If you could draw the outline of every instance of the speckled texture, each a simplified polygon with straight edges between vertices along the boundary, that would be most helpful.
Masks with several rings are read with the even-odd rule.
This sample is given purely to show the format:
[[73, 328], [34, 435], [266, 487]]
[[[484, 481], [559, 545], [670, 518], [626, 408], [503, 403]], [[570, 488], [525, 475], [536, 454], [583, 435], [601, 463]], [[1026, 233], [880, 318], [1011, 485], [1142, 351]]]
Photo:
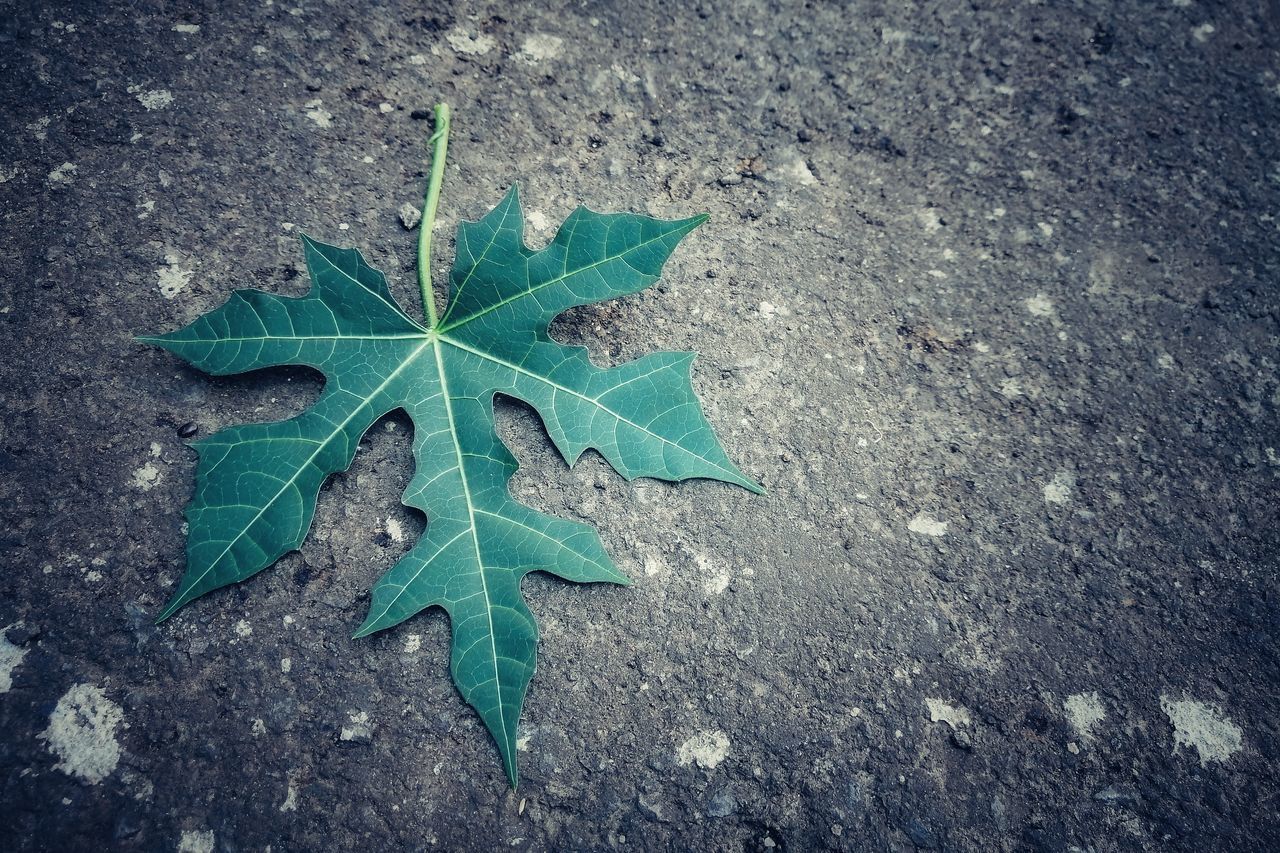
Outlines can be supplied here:
[[[830, 4], [402, 4], [363, 14], [348, 3], [143, 3], [106, 5], [0, 4], [0, 251], [8, 263], [0, 298], [0, 546], [0, 660], [12, 684], [0, 697], [0, 848], [44, 850], [495, 849], [528, 850], [1262, 850], [1278, 846], [1277, 403], [1280, 56], [1274, 3]], [[158, 629], [150, 621], [182, 570], [181, 514], [195, 463], [178, 430], [288, 417], [317, 396], [318, 378], [302, 370], [208, 379], [129, 336], [179, 326], [245, 286], [301, 294], [299, 231], [362, 249], [413, 305], [413, 241], [397, 211], [421, 194], [428, 107], [440, 99], [457, 112], [440, 228], [480, 214], [519, 179], [536, 244], [575, 206], [713, 218], [681, 246], [658, 288], [563, 317], [556, 333], [610, 363], [659, 348], [701, 350], [694, 381], [733, 459], [770, 489], [766, 498], [716, 483], [625, 483], [594, 455], [567, 471], [527, 409], [502, 405], [499, 428], [524, 464], [513, 491], [537, 508], [594, 523], [634, 588], [576, 587], [538, 576], [525, 584], [544, 639], [526, 711], [521, 789], [508, 790], [494, 748], [447, 678], [447, 621], [437, 613], [355, 642], [371, 582], [404, 551], [425, 523], [397, 503], [409, 475], [408, 421], [393, 415], [373, 429], [351, 471], [330, 481], [305, 548], [240, 587], [207, 596]]]

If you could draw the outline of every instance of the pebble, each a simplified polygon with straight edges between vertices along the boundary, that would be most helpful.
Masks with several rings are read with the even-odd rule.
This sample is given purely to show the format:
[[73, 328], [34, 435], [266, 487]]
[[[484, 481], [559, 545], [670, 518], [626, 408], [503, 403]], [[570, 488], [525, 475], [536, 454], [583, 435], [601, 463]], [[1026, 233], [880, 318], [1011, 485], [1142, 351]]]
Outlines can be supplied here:
[[406, 202], [399, 207], [398, 212], [398, 217], [403, 227], [407, 230], [411, 230], [417, 226], [421, 219], [421, 211], [413, 204]]
[[198, 433], [199, 429], [198, 425], [195, 422], [189, 421], [178, 427], [177, 432], [178, 436], [185, 439], [193, 437]]

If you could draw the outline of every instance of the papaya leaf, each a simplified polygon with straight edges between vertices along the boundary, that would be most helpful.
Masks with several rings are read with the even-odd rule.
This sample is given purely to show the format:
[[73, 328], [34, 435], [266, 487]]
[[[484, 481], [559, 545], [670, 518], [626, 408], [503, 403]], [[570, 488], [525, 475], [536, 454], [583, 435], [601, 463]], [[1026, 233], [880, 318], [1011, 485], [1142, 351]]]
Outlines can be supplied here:
[[535, 252], [524, 246], [522, 205], [515, 187], [482, 220], [460, 226], [448, 307], [437, 319], [429, 276], [430, 238], [448, 141], [449, 110], [438, 106], [433, 167], [419, 241], [419, 275], [428, 322], [420, 324], [397, 304], [384, 277], [356, 251], [301, 238], [312, 287], [304, 297], [286, 298], [255, 290], [237, 290], [226, 304], [173, 333], [144, 338], [211, 374], [227, 375], [278, 365], [308, 365], [323, 372], [326, 382], [320, 399], [299, 416], [282, 422], [234, 426], [193, 444], [199, 455], [194, 496], [188, 508], [187, 570], [160, 621], [204, 593], [244, 580], [301, 546], [313, 521], [319, 490], [329, 475], [349, 468], [363, 433], [384, 414], [402, 408], [414, 422], [415, 473], [402, 499], [429, 519], [424, 536], [373, 586], [370, 610], [356, 637], [393, 627], [429, 607], [443, 607], [452, 621], [452, 678], [496, 740], [510, 784], [516, 785], [516, 729], [536, 661], [537, 627], [521, 595], [521, 578], [532, 570], [551, 573], [570, 581], [627, 584], [592, 527], [531, 510], [512, 499], [507, 486], [518, 465], [495, 431], [493, 399], [499, 393], [523, 400], [538, 412], [559, 452], [572, 465], [586, 448], [595, 448], [624, 478], [712, 478], [760, 491], [728, 458], [699, 408], [689, 377], [693, 353], [661, 352], [607, 370], [591, 364], [585, 349], [559, 344], [547, 334], [550, 321], [569, 308], [637, 292], [653, 283], [676, 245], [707, 217], [667, 221], [636, 215], [573, 211], [548, 247]]

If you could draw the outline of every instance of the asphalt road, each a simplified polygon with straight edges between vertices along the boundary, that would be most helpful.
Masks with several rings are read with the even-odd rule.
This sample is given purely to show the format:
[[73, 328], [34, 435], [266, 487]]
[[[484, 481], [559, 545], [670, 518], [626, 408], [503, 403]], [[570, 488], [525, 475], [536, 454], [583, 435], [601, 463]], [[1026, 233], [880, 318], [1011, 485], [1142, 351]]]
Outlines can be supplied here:
[[[1280, 166], [1280, 11], [1274, 2], [876, 3], [396, 3], [369, 7], [333, 2], [35, 4], [5, 0], [0, 18], [0, 629], [0, 847], [7, 850], [1218, 850], [1280, 848], [1277, 534]], [[568, 470], [528, 408], [502, 403], [499, 430], [523, 465], [511, 491], [537, 509], [594, 524], [634, 587], [575, 586], [536, 575], [524, 587], [542, 629], [540, 665], [524, 711], [519, 790], [508, 788], [493, 744], [448, 679], [448, 619], [438, 611], [357, 641], [371, 583], [413, 543], [427, 521], [398, 502], [411, 473], [409, 419], [393, 414], [371, 429], [350, 471], [328, 482], [307, 544], [255, 578], [197, 601], [158, 628], [151, 622], [183, 571], [183, 512], [196, 460], [180, 433], [292, 417], [318, 396], [320, 377], [302, 368], [211, 379], [131, 337], [178, 328], [246, 286], [292, 296], [306, 290], [298, 233], [361, 249], [415, 311], [414, 238], [397, 211], [421, 199], [431, 104], [444, 100], [456, 112], [435, 266], [448, 267], [456, 222], [479, 217], [519, 181], [535, 247], [578, 205], [666, 217], [711, 213], [648, 292], [564, 315], [553, 332], [610, 365], [656, 350], [699, 350], [694, 383], [733, 460], [769, 490], [763, 497], [718, 482], [626, 483], [593, 453]]]

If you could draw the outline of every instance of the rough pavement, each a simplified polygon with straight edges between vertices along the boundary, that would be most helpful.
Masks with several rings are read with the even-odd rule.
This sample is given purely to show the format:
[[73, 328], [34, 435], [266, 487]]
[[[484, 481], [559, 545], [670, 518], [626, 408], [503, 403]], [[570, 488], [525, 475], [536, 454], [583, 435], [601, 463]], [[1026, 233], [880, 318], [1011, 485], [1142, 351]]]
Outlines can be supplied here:
[[[1270, 2], [880, 3], [397, 3], [368, 11], [317, 0], [190, 4], [0, 4], [0, 414], [0, 846], [7, 850], [509, 849], [514, 850], [1264, 850], [1278, 847], [1277, 535], [1280, 152], [1280, 15]], [[372, 429], [352, 469], [327, 485], [307, 545], [248, 582], [201, 599], [158, 628], [150, 622], [183, 569], [182, 516], [195, 462], [179, 432], [292, 416], [318, 395], [319, 378], [300, 369], [213, 380], [130, 337], [178, 327], [247, 285], [289, 295], [305, 290], [297, 232], [362, 249], [412, 306], [414, 239], [397, 212], [422, 193], [429, 106], [444, 99], [457, 115], [439, 224], [445, 236], [520, 181], [535, 245], [575, 206], [713, 218], [680, 247], [657, 288], [562, 317], [557, 334], [609, 364], [657, 349], [699, 349], [694, 381], [733, 458], [770, 490], [764, 498], [719, 483], [626, 483], [593, 454], [566, 470], [528, 409], [503, 404], [499, 427], [524, 466], [512, 490], [539, 509], [594, 523], [634, 588], [576, 587], [536, 575], [525, 586], [543, 632], [540, 666], [526, 705], [520, 790], [508, 790], [492, 743], [447, 678], [447, 619], [433, 612], [373, 638], [353, 641], [372, 581], [408, 547], [425, 522], [398, 504], [410, 471], [408, 420], [394, 415]]]

